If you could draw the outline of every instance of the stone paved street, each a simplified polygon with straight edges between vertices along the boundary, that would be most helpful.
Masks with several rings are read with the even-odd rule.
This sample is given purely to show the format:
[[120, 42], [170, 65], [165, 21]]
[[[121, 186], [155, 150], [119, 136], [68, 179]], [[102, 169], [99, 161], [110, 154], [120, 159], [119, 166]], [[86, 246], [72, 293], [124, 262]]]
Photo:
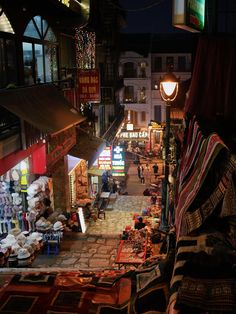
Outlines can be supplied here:
[[111, 209], [106, 211], [106, 219], [99, 219], [95, 222], [91, 220], [85, 234], [67, 231], [65, 233], [60, 245], [60, 250], [58, 255], [52, 255], [40, 254], [35, 260], [32, 267], [41, 268], [41, 269], [49, 267], [54, 268], [68, 268], [84, 270], [103, 269], [117, 268], [117, 265], [114, 263], [120, 238], [120, 236], [127, 225], [133, 226], [133, 220], [132, 218], [134, 213], [141, 213], [142, 209], [150, 205], [150, 197], [143, 196], [142, 193], [146, 186], [141, 184], [137, 176], [136, 165], [131, 162], [128, 173], [127, 187], [128, 195], [119, 195], [112, 205]]

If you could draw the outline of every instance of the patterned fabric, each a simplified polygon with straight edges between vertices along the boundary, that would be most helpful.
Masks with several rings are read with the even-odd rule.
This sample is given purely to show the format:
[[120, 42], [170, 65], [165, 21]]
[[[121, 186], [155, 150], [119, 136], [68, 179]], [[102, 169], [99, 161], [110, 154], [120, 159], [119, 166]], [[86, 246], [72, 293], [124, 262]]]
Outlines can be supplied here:
[[[218, 185], [214, 191], [206, 201], [203, 205], [196, 209], [192, 212], [186, 212], [182, 220], [181, 225], [181, 234], [189, 234], [190, 232], [199, 228], [210, 215], [214, 210], [220, 202], [224, 197], [224, 201], [221, 213], [221, 216], [230, 216], [236, 214], [235, 199], [235, 193], [234, 186], [232, 180], [232, 174], [236, 169], [236, 160], [234, 156], [232, 156], [227, 166], [227, 168], [223, 176]], [[227, 193], [226, 197], [223, 196]]]
[[192, 313], [194, 308], [195, 312], [197, 309], [206, 312], [213, 311], [219, 313], [229, 312], [234, 313], [236, 312], [236, 278], [218, 279], [201, 279], [189, 277], [184, 277], [181, 287], [180, 287], [176, 303], [176, 307], [181, 310], [185, 310], [186, 313]]
[[[195, 120], [192, 129], [192, 133], [190, 128], [191, 140], [188, 138], [188, 144], [179, 169], [179, 178], [177, 181], [177, 190], [178, 198], [176, 206], [176, 231], [177, 237], [188, 234], [186, 223], [182, 224], [183, 218], [196, 197], [199, 191], [203, 185], [208, 173], [217, 157], [222, 150], [227, 148], [218, 135], [214, 133], [205, 138], [203, 136], [196, 121]], [[193, 217], [194, 221], [198, 217]]]
[[[171, 281], [170, 291], [171, 297], [170, 295], [169, 305], [175, 300], [179, 298], [179, 292], [182, 286], [184, 278], [188, 275], [189, 271], [195, 277], [196, 281], [200, 278], [211, 278], [213, 283], [215, 278], [220, 278], [225, 279], [233, 276], [234, 273], [233, 268], [233, 264], [236, 260], [233, 256], [232, 248], [229, 243], [226, 236], [220, 232], [213, 232], [215, 233], [204, 234], [193, 237], [188, 236], [180, 237], [177, 243], [177, 248], [173, 273]], [[195, 259], [195, 263], [193, 263], [189, 267], [189, 261], [191, 261]], [[235, 283], [236, 281], [236, 272], [235, 274]]]

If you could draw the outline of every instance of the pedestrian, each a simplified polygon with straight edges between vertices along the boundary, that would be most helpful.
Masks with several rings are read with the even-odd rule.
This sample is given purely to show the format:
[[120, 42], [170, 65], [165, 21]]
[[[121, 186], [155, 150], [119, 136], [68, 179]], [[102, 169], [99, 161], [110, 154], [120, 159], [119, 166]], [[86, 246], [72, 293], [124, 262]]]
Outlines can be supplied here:
[[143, 167], [141, 167], [140, 174], [140, 180], [142, 184], [145, 184], [145, 180], [144, 171]]
[[157, 163], [155, 163], [152, 168], [153, 168], [153, 172], [155, 176], [155, 180], [157, 178], [158, 174], [158, 167]]
[[143, 222], [143, 218], [140, 216], [135, 224], [134, 228], [138, 230], [142, 229], [147, 225]]
[[144, 172], [145, 180], [147, 184], [150, 184], [151, 182], [151, 173], [150, 168], [148, 164], [146, 164]]
[[138, 165], [137, 170], [138, 177], [140, 180], [141, 167], [142, 166]]

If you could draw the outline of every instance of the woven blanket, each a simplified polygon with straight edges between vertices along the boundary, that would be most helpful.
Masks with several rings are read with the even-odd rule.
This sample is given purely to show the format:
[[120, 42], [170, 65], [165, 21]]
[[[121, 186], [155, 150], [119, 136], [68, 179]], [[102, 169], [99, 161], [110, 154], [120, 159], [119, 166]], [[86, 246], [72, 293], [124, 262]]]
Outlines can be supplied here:
[[182, 284], [179, 290], [178, 296], [176, 302], [175, 308], [179, 310], [183, 310], [188, 313], [192, 313], [198, 309], [199, 310], [205, 312], [223, 313], [227, 312], [236, 313], [236, 278], [218, 279], [200, 279], [189, 277], [184, 277]]
[[230, 159], [225, 172], [218, 185], [208, 199], [198, 208], [191, 212], [187, 210], [185, 214], [182, 218], [180, 234], [188, 234], [192, 231], [200, 227], [205, 221], [213, 212], [220, 202], [224, 199], [221, 213], [221, 217], [231, 216], [236, 215], [236, 211], [235, 202], [236, 196], [235, 192], [234, 185], [232, 178], [233, 173], [236, 171], [236, 161], [235, 156], [232, 155]]
[[[197, 267], [195, 263], [195, 268], [191, 271], [196, 274], [195, 278], [198, 279], [198, 276], [211, 276], [211, 280], [218, 278], [225, 279], [221, 277], [229, 277], [228, 273], [228, 269], [225, 270], [221, 268], [220, 270], [215, 267], [211, 269], [206, 270], [208, 266], [206, 261], [211, 261], [213, 265], [217, 262], [217, 260], [220, 255], [212, 255], [215, 251], [216, 248], [224, 248], [225, 251], [230, 252], [230, 248], [228, 242], [226, 238], [222, 233], [218, 232], [213, 233], [205, 234], [193, 237], [188, 236], [180, 237], [177, 243], [176, 253], [175, 260], [174, 268], [170, 285], [170, 296], [169, 305], [178, 298], [179, 289], [182, 285], [183, 280], [187, 274], [186, 264], [201, 252], [204, 256], [208, 256], [207, 260], [201, 259]], [[202, 271], [201, 265], [205, 265], [204, 268], [205, 272]]]
[[196, 197], [200, 189], [203, 185], [209, 171], [214, 161], [222, 149], [227, 147], [222, 141], [217, 134], [211, 134], [208, 138], [203, 140], [199, 152], [198, 156], [196, 156], [193, 169], [191, 174], [185, 182], [182, 187], [182, 189], [179, 194], [178, 202], [176, 208], [176, 230], [177, 240], [180, 235], [185, 235], [186, 229], [181, 227], [183, 217], [190, 206]]

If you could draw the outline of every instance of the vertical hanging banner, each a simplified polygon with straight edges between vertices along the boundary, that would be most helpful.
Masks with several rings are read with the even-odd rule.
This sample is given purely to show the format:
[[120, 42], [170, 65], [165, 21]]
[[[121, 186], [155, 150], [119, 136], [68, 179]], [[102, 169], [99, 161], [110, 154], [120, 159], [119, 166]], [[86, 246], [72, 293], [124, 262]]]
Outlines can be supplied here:
[[113, 146], [112, 153], [112, 175], [115, 176], [125, 176], [125, 164], [124, 147], [122, 146]]
[[100, 102], [100, 79], [99, 70], [95, 69], [90, 69], [86, 70], [79, 70], [78, 73], [78, 96], [81, 103], [90, 102]]
[[112, 161], [111, 146], [107, 146], [99, 156], [98, 161], [98, 168], [101, 170], [111, 170], [112, 168]]

